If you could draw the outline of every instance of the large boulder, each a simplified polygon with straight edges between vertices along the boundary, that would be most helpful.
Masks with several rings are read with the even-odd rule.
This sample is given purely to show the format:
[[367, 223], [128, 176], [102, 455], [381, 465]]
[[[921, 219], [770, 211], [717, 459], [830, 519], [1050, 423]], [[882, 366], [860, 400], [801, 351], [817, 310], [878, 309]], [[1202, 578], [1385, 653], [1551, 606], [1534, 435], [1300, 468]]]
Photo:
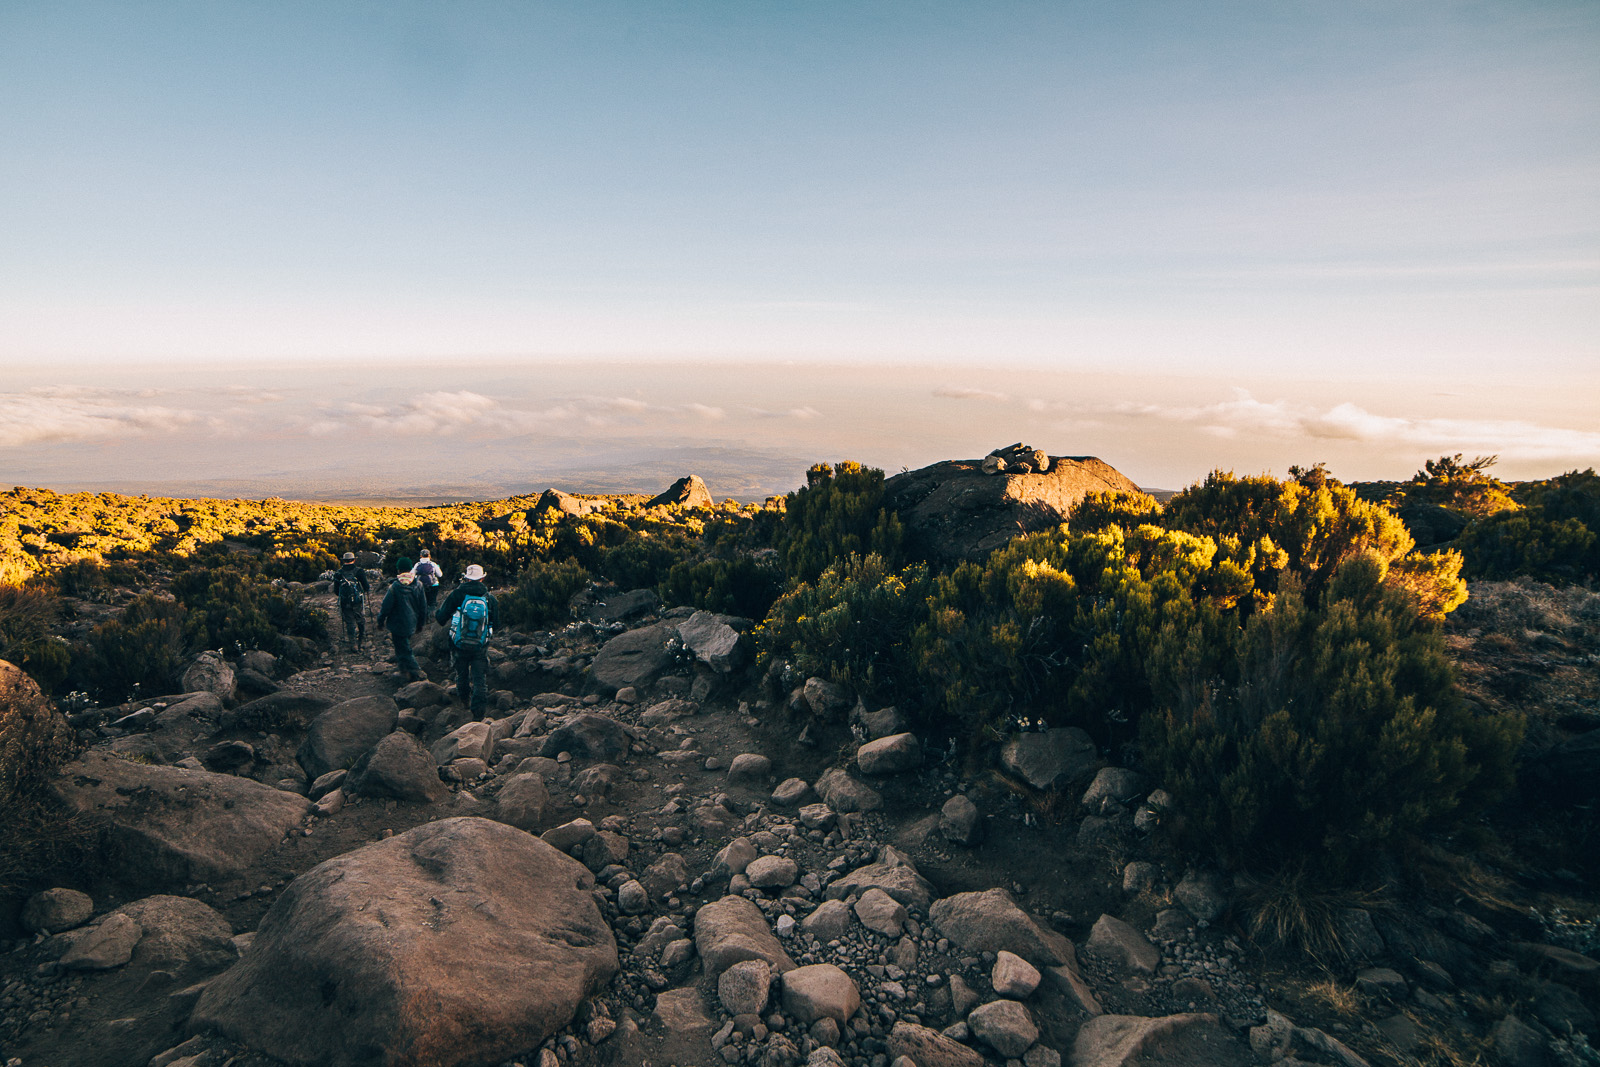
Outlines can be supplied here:
[[589, 675], [591, 687], [607, 696], [629, 686], [641, 691], [652, 685], [674, 662], [674, 654], [667, 644], [676, 636], [677, 628], [673, 622], [660, 622], [618, 634], [601, 647], [590, 667]]
[[280, 690], [223, 712], [219, 722], [220, 729], [227, 731], [240, 730], [277, 732], [303, 729], [319, 715], [333, 704], [329, 698], [315, 693], [292, 690]]
[[385, 696], [365, 696], [345, 701], [333, 706], [313, 720], [297, 753], [298, 761], [312, 780], [334, 769], [351, 767], [358, 758], [394, 729], [398, 719], [399, 709], [392, 698]]
[[977, 1051], [933, 1029], [901, 1020], [896, 1022], [887, 1039], [887, 1054], [892, 1057], [908, 1056], [919, 1067], [985, 1067], [985, 1058]]
[[1096, 457], [1051, 457], [1048, 473], [985, 474], [982, 460], [946, 461], [891, 477], [885, 483], [884, 506], [898, 513], [913, 550], [937, 562], [981, 560], [1019, 534], [1052, 529], [1067, 521], [1070, 510], [1088, 494], [1103, 491], [1138, 492], [1136, 484]]
[[1062, 935], [1041, 926], [1017, 906], [1006, 889], [996, 888], [987, 891], [962, 893], [936, 901], [929, 909], [930, 918], [940, 934], [967, 951], [975, 953], [1009, 951], [1037, 967], [1076, 964], [1076, 954], [1070, 941]]
[[682, 644], [701, 662], [722, 674], [737, 668], [742, 660], [742, 649], [739, 632], [730, 622], [730, 617], [699, 611], [677, 625]]
[[403, 731], [394, 731], [384, 737], [358, 760], [344, 786], [346, 792], [353, 795], [389, 798], [420, 802], [431, 802], [443, 799], [450, 792], [441, 782], [434, 757], [410, 734]]
[[91, 751], [64, 767], [51, 786], [56, 796], [73, 811], [104, 821], [109, 846], [119, 858], [117, 868], [135, 881], [152, 885], [222, 881], [236, 876], [275, 847], [304, 820], [312, 805], [305, 798], [247, 779], [205, 771], [134, 763], [100, 751]]
[[529, 832], [537, 832], [538, 827], [545, 821], [546, 813], [550, 806], [550, 796], [543, 777], [533, 771], [514, 774], [500, 789], [496, 797], [493, 816], [496, 820]]
[[200, 653], [185, 671], [182, 678], [182, 687], [185, 693], [204, 692], [212, 693], [225, 703], [233, 702], [237, 684], [234, 670], [219, 651], [207, 650]]
[[148, 731], [117, 738], [108, 747], [119, 756], [155, 763], [175, 763], [186, 756], [195, 755], [205, 747], [201, 741], [213, 733], [215, 724], [224, 714], [221, 699], [213, 693], [204, 691], [189, 694], [173, 702], [157, 713]]
[[261, 921], [254, 943], [240, 964], [208, 984], [196, 1005], [191, 1025], [213, 1029], [286, 1061], [342, 1067], [444, 1067], [495, 1063], [538, 1045], [572, 1020], [581, 1002], [611, 978], [618, 966], [615, 942], [592, 894], [593, 880], [581, 866], [529, 834], [485, 819], [454, 818], [433, 822], [327, 861], [294, 881]]
[[1047, 730], [1041, 733], [1014, 733], [1002, 747], [1000, 755], [1002, 769], [1040, 791], [1060, 790], [1081, 781], [1087, 781], [1093, 772], [1098, 754], [1093, 741], [1085, 731], [1074, 727]]

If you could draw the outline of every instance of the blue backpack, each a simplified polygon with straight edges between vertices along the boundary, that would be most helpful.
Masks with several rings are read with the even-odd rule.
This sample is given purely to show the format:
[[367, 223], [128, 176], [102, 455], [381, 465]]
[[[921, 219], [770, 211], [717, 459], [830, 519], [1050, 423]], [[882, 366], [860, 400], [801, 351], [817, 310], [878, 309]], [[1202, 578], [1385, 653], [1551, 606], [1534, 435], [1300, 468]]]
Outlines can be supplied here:
[[483, 647], [487, 642], [491, 630], [488, 619], [488, 602], [484, 596], [467, 596], [451, 620], [451, 639], [454, 646], [467, 651], [474, 651]]

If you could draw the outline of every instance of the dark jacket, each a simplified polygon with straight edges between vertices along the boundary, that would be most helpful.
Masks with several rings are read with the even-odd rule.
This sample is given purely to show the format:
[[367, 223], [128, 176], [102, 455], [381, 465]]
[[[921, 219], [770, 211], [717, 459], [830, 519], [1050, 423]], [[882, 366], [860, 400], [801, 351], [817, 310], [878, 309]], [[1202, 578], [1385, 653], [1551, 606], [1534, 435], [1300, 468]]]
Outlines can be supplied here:
[[390, 584], [379, 611], [377, 621], [379, 626], [386, 626], [391, 633], [408, 636], [419, 630], [426, 611], [425, 603], [419, 587], [414, 582], [408, 585], [397, 580]]
[[465, 580], [456, 586], [435, 613], [435, 620], [442, 625], [448, 625], [464, 599], [469, 596], [481, 596], [487, 598], [488, 618], [491, 630], [498, 629], [498, 612], [496, 598], [488, 592], [487, 586], [481, 581]]

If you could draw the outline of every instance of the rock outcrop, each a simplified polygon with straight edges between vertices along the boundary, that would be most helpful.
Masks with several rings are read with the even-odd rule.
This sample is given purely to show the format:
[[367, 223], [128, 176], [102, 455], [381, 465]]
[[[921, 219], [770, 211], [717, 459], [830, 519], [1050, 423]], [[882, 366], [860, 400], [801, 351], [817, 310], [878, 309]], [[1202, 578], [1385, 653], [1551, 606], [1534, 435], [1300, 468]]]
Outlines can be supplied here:
[[1072, 507], [1090, 493], [1102, 491], [1138, 492], [1137, 485], [1097, 457], [1051, 457], [1048, 473], [985, 474], [982, 460], [945, 461], [891, 477], [885, 483], [884, 505], [898, 512], [914, 550], [936, 561], [980, 560], [1018, 534], [1053, 528], [1066, 521]]

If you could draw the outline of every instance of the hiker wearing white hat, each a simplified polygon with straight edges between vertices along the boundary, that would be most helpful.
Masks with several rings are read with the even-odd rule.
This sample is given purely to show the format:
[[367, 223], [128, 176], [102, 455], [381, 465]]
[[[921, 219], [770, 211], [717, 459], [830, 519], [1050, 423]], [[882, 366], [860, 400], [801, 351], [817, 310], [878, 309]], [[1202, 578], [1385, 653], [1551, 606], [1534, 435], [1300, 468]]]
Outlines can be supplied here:
[[479, 564], [467, 566], [464, 579], [451, 593], [435, 614], [436, 622], [448, 626], [457, 683], [457, 699], [469, 704], [473, 719], [483, 719], [487, 703], [487, 654], [489, 639], [498, 621], [497, 602], [484, 583], [485, 571]]

